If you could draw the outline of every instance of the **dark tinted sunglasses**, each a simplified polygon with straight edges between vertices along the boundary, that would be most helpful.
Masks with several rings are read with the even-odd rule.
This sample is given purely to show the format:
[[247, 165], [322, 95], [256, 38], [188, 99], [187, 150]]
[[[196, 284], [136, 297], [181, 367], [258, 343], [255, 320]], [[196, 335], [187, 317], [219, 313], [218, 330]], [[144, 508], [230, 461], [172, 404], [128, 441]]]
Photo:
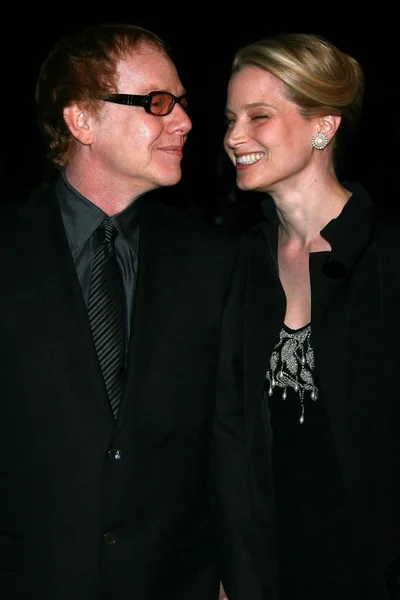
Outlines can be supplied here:
[[146, 95], [136, 95], [115, 93], [99, 99], [104, 101], [131, 106], [140, 106], [144, 108], [146, 112], [155, 116], [165, 116], [171, 113], [176, 103], [178, 103], [186, 113], [188, 110], [186, 93], [178, 97], [168, 92], [160, 91], [153, 91]]

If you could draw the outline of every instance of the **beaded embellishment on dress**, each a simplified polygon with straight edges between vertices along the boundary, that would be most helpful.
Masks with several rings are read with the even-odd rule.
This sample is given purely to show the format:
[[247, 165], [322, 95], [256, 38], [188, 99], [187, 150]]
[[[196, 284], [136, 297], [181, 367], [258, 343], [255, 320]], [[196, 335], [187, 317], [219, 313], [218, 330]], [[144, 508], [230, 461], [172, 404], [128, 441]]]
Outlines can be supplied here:
[[301, 407], [301, 414], [299, 420], [300, 424], [304, 424], [304, 396], [306, 391], [310, 391], [310, 396], [313, 401], [316, 401], [318, 396], [318, 389], [314, 382], [313, 371], [315, 366], [314, 361], [314, 353], [310, 343], [311, 331], [311, 323], [302, 328], [297, 330], [291, 330], [285, 326], [281, 329], [279, 342], [275, 346], [270, 359], [269, 368], [266, 373], [266, 378], [269, 382], [268, 395], [271, 397], [277, 387], [283, 388], [282, 399], [285, 400], [287, 396], [287, 388], [290, 387], [298, 394]]

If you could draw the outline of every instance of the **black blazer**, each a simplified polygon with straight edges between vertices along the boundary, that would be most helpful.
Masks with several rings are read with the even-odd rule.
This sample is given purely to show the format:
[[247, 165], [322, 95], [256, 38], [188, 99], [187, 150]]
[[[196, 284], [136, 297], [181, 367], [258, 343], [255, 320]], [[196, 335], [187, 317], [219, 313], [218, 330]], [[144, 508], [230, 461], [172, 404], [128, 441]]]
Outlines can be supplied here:
[[117, 423], [112, 417], [91, 336], [86, 309], [54, 193], [50, 191], [37, 193], [21, 207], [14, 203], [2, 209], [0, 245], [0, 379], [1, 401], [0, 436], [0, 597], [6, 600], [165, 600], [216, 600], [220, 576], [216, 566], [216, 543], [208, 493], [209, 446], [216, 385], [221, 318], [236, 257], [236, 241], [180, 210], [142, 198], [139, 213], [140, 241], [138, 277], [129, 352], [127, 383]]
[[[359, 184], [345, 184], [353, 193], [340, 218], [330, 223], [323, 233], [334, 249], [323, 258], [310, 255], [310, 269], [312, 292], [312, 336], [320, 390], [327, 409], [351, 510], [366, 551], [365, 573], [371, 590], [376, 590], [375, 600], [390, 598], [388, 588], [399, 594], [400, 582], [400, 320], [400, 225], [396, 220], [385, 217]], [[220, 498], [222, 516], [230, 511], [230, 519], [222, 519], [227, 547], [236, 544], [236, 556], [251, 545], [242, 538], [243, 522], [250, 523], [247, 539], [263, 551], [260, 559], [256, 552], [245, 552], [247, 560], [260, 579], [259, 590], [251, 599], [278, 598], [275, 509], [271, 461], [272, 434], [267, 400], [263, 393], [266, 369], [274, 346], [278, 340], [285, 313], [285, 296], [279, 280], [277, 262], [277, 223], [272, 201], [267, 201], [266, 220], [244, 236], [236, 304], [226, 316], [222, 346], [225, 374], [220, 380], [217, 418], [228, 433], [216, 453], [221, 471], [224, 464], [231, 464], [231, 486]], [[237, 600], [236, 589], [246, 582], [236, 582], [225, 566], [226, 589], [229, 600]], [[242, 436], [246, 446], [246, 461], [240, 448]]]

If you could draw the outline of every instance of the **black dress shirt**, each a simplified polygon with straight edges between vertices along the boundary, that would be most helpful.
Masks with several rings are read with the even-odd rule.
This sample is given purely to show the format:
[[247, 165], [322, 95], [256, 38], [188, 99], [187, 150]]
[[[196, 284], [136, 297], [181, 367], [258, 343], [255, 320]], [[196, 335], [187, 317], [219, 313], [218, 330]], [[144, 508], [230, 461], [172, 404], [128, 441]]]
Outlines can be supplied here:
[[[86, 306], [88, 302], [93, 257], [98, 244], [96, 229], [104, 219], [109, 217], [104, 212], [70, 185], [63, 172], [56, 182], [56, 192], [66, 233]], [[136, 205], [133, 203], [124, 210], [111, 218], [118, 232], [115, 241], [115, 249], [118, 263], [122, 273], [126, 304], [126, 341], [128, 345], [131, 323], [138, 263], [139, 235], [139, 228]]]

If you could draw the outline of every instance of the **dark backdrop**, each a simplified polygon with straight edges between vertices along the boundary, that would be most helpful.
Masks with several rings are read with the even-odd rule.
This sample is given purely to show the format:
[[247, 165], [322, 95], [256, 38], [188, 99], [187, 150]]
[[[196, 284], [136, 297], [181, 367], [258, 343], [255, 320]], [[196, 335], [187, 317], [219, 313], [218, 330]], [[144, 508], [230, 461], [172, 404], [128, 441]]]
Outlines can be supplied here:
[[42, 10], [44, 14], [24, 15], [23, 20], [17, 8], [12, 8], [8, 22], [3, 20], [3, 33], [7, 32], [7, 42], [3, 42], [3, 146], [1, 163], [3, 186], [2, 202], [12, 201], [26, 194], [40, 183], [46, 173], [45, 153], [35, 117], [34, 100], [35, 81], [41, 64], [51, 47], [63, 35], [87, 25], [108, 21], [131, 22], [154, 30], [172, 45], [180, 75], [189, 95], [193, 125], [183, 162], [184, 174], [180, 185], [161, 192], [165, 201], [189, 208], [209, 220], [243, 228], [257, 216], [258, 194], [243, 194], [235, 191], [233, 170], [222, 150], [225, 92], [231, 58], [236, 48], [247, 42], [272, 33], [298, 31], [323, 35], [359, 60], [365, 71], [367, 88], [363, 116], [357, 133], [348, 151], [340, 173], [340, 178], [362, 180], [376, 200], [396, 208], [397, 203], [395, 186], [399, 160], [400, 125], [398, 119], [400, 89], [397, 72], [400, 53], [397, 49], [398, 35], [395, 28], [395, 16], [386, 12], [383, 5], [375, 14], [354, 17], [353, 23], [333, 11], [325, 16], [319, 12], [294, 16], [290, 8], [281, 7], [281, 15], [273, 15], [266, 5], [252, 7], [243, 1], [238, 7], [220, 8], [225, 14], [217, 18], [207, 6], [188, 7], [175, 3], [163, 8], [165, 14], [160, 14], [158, 4], [142, 8], [140, 16], [137, 10], [88, 9], [84, 16], [80, 5]]

